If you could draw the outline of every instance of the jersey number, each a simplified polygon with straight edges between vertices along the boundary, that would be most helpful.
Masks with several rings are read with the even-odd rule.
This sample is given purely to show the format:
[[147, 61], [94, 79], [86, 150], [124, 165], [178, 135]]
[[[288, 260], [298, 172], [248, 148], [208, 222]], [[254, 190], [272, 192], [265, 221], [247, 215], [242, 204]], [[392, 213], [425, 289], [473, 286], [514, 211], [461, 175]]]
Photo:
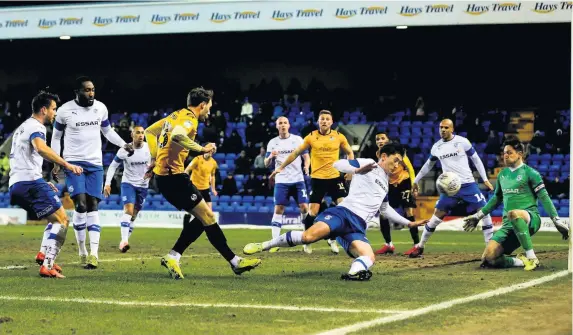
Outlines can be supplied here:
[[480, 202], [482, 201], [485, 202], [486, 200], [484, 196], [482, 195], [484, 194], [479, 193], [481, 194], [474, 194], [474, 195], [479, 203]]
[[159, 148], [162, 148], [166, 146], [168, 141], [168, 134], [171, 130], [171, 125], [169, 122], [165, 122], [162, 129], [160, 136], [159, 143]]
[[304, 189], [301, 189], [302, 196], [303, 198], [307, 198], [307, 196], [306, 189], [302, 188]]
[[340, 190], [345, 190], [345, 188], [344, 183], [341, 182], [337, 184]]
[[406, 190], [406, 191], [401, 192], [402, 196], [402, 199], [406, 201], [407, 202], [411, 201], [410, 200], [410, 196], [411, 192], [410, 190]]

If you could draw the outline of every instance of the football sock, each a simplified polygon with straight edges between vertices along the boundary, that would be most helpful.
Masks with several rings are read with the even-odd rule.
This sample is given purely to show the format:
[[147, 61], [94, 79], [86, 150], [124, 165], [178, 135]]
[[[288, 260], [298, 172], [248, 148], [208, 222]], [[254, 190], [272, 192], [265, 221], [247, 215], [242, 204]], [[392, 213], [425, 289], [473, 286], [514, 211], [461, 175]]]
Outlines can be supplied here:
[[263, 247], [263, 250], [267, 251], [272, 248], [277, 247], [292, 247], [303, 244], [302, 239], [303, 231], [290, 231], [284, 234], [283, 234], [278, 237], [268, 241], [262, 243]]
[[129, 226], [128, 238], [130, 237], [134, 229], [134, 222], [135, 218], [132, 218], [132, 222], [131, 220]]
[[86, 227], [87, 217], [86, 213], [81, 213], [74, 211], [72, 220], [76, 239], [78, 245], [79, 251], [80, 256], [88, 254], [85, 243], [86, 237]]
[[275, 213], [272, 218], [271, 226], [272, 230], [272, 237], [273, 239], [279, 236], [281, 231], [283, 215], [281, 214], [277, 214]]
[[219, 225], [216, 223], [211, 225], [203, 227], [210, 242], [225, 259], [229, 262], [235, 258], [234, 252], [230, 249], [228, 245], [224, 234]]
[[99, 214], [97, 211], [87, 212], [87, 228], [89, 236], [90, 248], [90, 254], [98, 258], [99, 245], [100, 235], [101, 229], [99, 219]]
[[121, 240], [127, 242], [129, 238], [130, 232], [130, 225], [132, 217], [131, 215], [124, 213], [121, 218], [120, 221], [121, 229], [120, 227], [121, 235]]
[[525, 250], [527, 258], [536, 258], [533, 248], [529, 231], [528, 223], [527, 225], [526, 221], [522, 218], [515, 218], [517, 219], [510, 220], [513, 226], [514, 231], [523, 249]]
[[63, 244], [64, 244], [67, 232], [67, 227], [63, 226], [59, 223], [54, 223], [50, 231], [50, 235], [48, 239], [46, 250], [46, 256], [43, 265], [51, 270], [57, 256], [60, 251]]
[[304, 224], [305, 230], [309, 229], [313, 224], [316, 217], [317, 216], [313, 216], [309, 213], [304, 219]]
[[[414, 244], [418, 244], [420, 240], [419, 236], [419, 232], [418, 227], [411, 227], [410, 229], [409, 227], [410, 234]], [[413, 216], [409, 216], [405, 218], [409, 220], [410, 221], [415, 221], [415, 217]]]
[[391, 235], [390, 229], [391, 231], [391, 229], [389, 221], [386, 219], [382, 219], [381, 217], [380, 224], [380, 229], [386, 244], [388, 244], [392, 242]]
[[524, 263], [519, 259], [502, 255], [495, 259], [492, 265], [497, 268], [504, 268], [519, 267], [523, 267]]
[[172, 249], [180, 255], [183, 254], [186, 249], [201, 236], [205, 228], [199, 219], [193, 217], [193, 220], [189, 221], [191, 217], [186, 215], [186, 218], [184, 218], [184, 225], [179, 237]]
[[41, 251], [44, 255], [46, 252], [47, 242], [50, 235], [50, 232], [52, 228], [52, 223], [48, 223], [44, 231], [42, 240], [41, 244], [40, 253]]
[[435, 228], [443, 221], [434, 215], [433, 215], [430, 220], [424, 227], [425, 228], [423, 231], [421, 241], [417, 244], [419, 248], [424, 248], [425, 244], [428, 240], [435, 230]]
[[353, 275], [360, 271], [367, 270], [373, 265], [373, 263], [369, 257], [363, 256], [361, 256], [357, 258], [351, 263], [351, 266], [348, 272], [349, 274]]
[[482, 226], [482, 230], [484, 238], [486, 245], [488, 244], [490, 240], [493, 235], [493, 223], [490, 215], [486, 215], [482, 220], [483, 221]]

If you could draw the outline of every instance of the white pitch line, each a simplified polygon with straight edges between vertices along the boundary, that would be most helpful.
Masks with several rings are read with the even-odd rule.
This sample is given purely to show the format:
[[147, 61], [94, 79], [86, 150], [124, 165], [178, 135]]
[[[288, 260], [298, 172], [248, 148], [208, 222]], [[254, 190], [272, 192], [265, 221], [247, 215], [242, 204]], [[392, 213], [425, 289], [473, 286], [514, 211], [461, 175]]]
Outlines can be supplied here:
[[48, 297], [38, 297], [0, 296], [0, 300], [25, 301], [59, 302], [70, 303], [96, 304], [130, 306], [149, 307], [189, 307], [212, 308], [237, 308], [282, 310], [295, 311], [333, 312], [354, 313], [364, 313], [393, 314], [404, 313], [407, 311], [393, 310], [363, 309], [330, 308], [328, 307], [301, 307], [297, 306], [265, 305], [243, 304], [225, 304], [213, 303], [215, 304], [201, 303], [171, 302], [157, 302], [135, 301], [123, 301], [99, 299], [70, 298]]
[[26, 266], [12, 265], [10, 266], [6, 266], [0, 267], [0, 270], [8, 270], [23, 269], [27, 269], [27, 267]]
[[545, 283], [564, 276], [571, 275], [567, 270], [563, 270], [552, 275], [545, 276], [537, 279], [522, 283], [466, 297], [447, 301], [421, 308], [390, 316], [378, 318], [373, 320], [362, 322], [347, 326], [319, 333], [318, 335], [342, 335], [347, 334], [375, 326], [408, 319], [429, 313], [450, 308], [456, 305], [467, 303], [513, 292], [519, 290]]

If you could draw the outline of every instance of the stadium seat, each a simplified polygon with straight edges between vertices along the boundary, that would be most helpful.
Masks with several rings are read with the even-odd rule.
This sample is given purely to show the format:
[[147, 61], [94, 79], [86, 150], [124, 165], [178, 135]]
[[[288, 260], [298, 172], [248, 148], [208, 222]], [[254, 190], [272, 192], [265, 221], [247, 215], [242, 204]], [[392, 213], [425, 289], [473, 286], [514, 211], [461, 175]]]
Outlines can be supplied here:
[[244, 204], [245, 203], [252, 203], [254, 201], [254, 197], [249, 195], [245, 195], [247, 196], [243, 196], [242, 200]]
[[225, 159], [225, 154], [223, 153], [216, 153], [213, 157], [215, 160], [220, 161]]
[[231, 197], [228, 195], [223, 195], [219, 197], [219, 202], [229, 202], [231, 201]]
[[258, 204], [264, 203], [265, 199], [265, 197], [263, 196], [255, 196], [254, 198], [254, 202]]
[[225, 157], [226, 160], [233, 160], [233, 161], [237, 158], [237, 154], [235, 153], [227, 153]]
[[226, 164], [220, 164], [219, 167], [220, 170], [225, 171], [229, 170], [229, 166]]
[[233, 195], [231, 198], [231, 202], [240, 202], [238, 203], [242, 202], [243, 198], [242, 200], [242, 196], [238, 195]]
[[254, 213], [258, 212], [258, 207], [253, 205], [250, 205], [246, 206], [246, 212], [249, 213]]
[[244, 175], [243, 175], [238, 174], [234, 176], [234, 177], [237, 182], [241, 181], [239, 182], [245, 182], [246, 179]]

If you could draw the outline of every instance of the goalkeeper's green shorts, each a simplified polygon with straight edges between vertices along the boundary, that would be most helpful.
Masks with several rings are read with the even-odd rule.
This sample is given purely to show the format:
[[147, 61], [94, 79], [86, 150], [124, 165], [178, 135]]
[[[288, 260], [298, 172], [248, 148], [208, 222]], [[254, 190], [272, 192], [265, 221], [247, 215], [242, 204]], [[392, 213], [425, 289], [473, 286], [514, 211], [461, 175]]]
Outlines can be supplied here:
[[[502, 221], [502, 227], [498, 231], [494, 233], [492, 239], [500, 244], [503, 248], [504, 254], [508, 255], [512, 253], [521, 246], [519, 241], [513, 229], [513, 225], [504, 214]], [[529, 232], [532, 237], [540, 228], [541, 224], [541, 219], [538, 213], [527, 210], [530, 216], [529, 228]]]

